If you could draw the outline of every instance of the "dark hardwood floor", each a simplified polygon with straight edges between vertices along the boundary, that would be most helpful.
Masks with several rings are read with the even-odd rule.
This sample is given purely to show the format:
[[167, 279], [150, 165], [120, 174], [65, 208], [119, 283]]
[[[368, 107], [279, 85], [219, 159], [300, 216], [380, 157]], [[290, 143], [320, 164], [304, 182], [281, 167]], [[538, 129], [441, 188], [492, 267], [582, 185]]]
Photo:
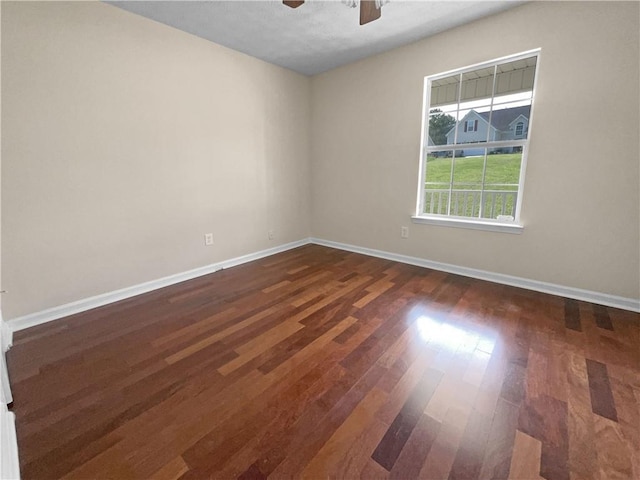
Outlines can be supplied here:
[[318, 246], [310, 245], [17, 333], [8, 353], [23, 479], [156, 478], [160, 479], [253, 478], [435, 478], [591, 479], [640, 478], [640, 320], [637, 314]]

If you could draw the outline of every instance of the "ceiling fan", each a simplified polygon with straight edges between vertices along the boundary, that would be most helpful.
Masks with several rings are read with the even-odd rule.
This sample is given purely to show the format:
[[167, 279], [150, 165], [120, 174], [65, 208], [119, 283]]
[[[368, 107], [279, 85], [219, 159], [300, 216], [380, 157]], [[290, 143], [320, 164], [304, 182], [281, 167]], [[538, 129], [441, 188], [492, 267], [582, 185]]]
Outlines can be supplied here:
[[[360, 0], [360, 25], [363, 25], [373, 21], [381, 17], [381, 9], [383, 4], [388, 2], [390, 0]], [[283, 0], [283, 4], [295, 9], [305, 3], [305, 0]], [[346, 5], [353, 8], [357, 6], [359, 0], [342, 0]]]

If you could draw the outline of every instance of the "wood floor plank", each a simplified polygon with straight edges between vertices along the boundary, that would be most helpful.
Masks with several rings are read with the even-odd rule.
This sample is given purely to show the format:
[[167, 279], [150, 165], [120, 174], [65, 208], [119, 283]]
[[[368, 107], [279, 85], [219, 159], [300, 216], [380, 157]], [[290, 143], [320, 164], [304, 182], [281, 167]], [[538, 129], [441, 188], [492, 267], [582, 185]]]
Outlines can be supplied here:
[[177, 341], [178, 339], [188, 337], [190, 334], [194, 336], [200, 332], [205, 331], [211, 326], [218, 324], [222, 320], [230, 320], [237, 315], [237, 310], [233, 307], [221, 311], [207, 318], [179, 329], [177, 329], [159, 338], [153, 340], [151, 343], [154, 347], [159, 347], [163, 345]]
[[595, 415], [594, 420], [595, 440], [600, 478], [613, 479], [627, 479], [632, 478], [633, 470], [630, 451], [621, 428], [619, 424], [605, 417]]
[[421, 468], [430, 452], [431, 448], [437, 437], [441, 424], [426, 414], [422, 414], [419, 420], [407, 440], [390, 472], [389, 478], [400, 480], [418, 478]]
[[640, 429], [640, 405], [635, 396], [634, 389], [629, 385], [612, 376], [611, 384], [615, 402], [618, 406], [618, 420], [627, 448], [631, 455], [631, 463], [633, 471], [632, 477], [636, 478], [640, 477]]
[[473, 353], [466, 371], [462, 380], [465, 382], [479, 387], [482, 383], [482, 381], [491, 357], [491, 353], [488, 353], [478, 348], [477, 347]]
[[483, 462], [487, 441], [491, 427], [491, 419], [474, 409], [470, 414], [460, 446], [457, 451], [450, 471], [449, 478], [454, 479], [475, 479], [479, 477]]
[[564, 318], [566, 328], [578, 331], [582, 330], [580, 318], [580, 313], [577, 302], [571, 299], [565, 299], [565, 320]]
[[[393, 385], [389, 392], [390, 394], [387, 402], [383, 407], [379, 409], [376, 415], [378, 419], [388, 425], [392, 423], [409, 397], [412, 391], [414, 391], [419, 382], [423, 377], [424, 373], [429, 369], [437, 352], [431, 349], [425, 348], [416, 359], [405, 371], [397, 381], [393, 382]], [[389, 386], [387, 379], [383, 376], [379, 385]]]
[[384, 279], [377, 282], [366, 289], [369, 293], [365, 296], [353, 304], [357, 308], [361, 308], [365, 306], [377, 298], [386, 291], [393, 287], [395, 284]]
[[587, 372], [591, 397], [592, 410], [596, 414], [604, 417], [616, 422], [618, 421], [616, 408], [612, 392], [606, 365], [590, 359], [586, 359]]
[[450, 410], [444, 420], [439, 429], [435, 440], [431, 446], [430, 450], [417, 478], [426, 478], [433, 479], [448, 478], [464, 434], [466, 418], [460, 420], [458, 411]]
[[640, 314], [314, 245], [305, 246], [16, 333], [7, 358], [13, 391], [23, 479], [155, 478], [184, 480], [209, 478], [464, 479], [487, 478], [569, 479], [632, 478], [640, 477]]
[[371, 369], [365, 373], [316, 426], [312, 432], [305, 432], [303, 441], [300, 436], [295, 443], [296, 455], [287, 455], [271, 474], [276, 478], [297, 478], [308, 463], [312, 459], [346, 419], [366, 396], [370, 390], [374, 388], [384, 370], [375, 364]]
[[566, 343], [555, 340], [551, 340], [547, 352], [547, 370], [545, 378], [547, 385], [547, 390], [549, 395], [561, 401], [567, 402], [568, 388], [566, 373], [568, 369], [568, 356], [569, 352]]
[[508, 477], [516, 432], [518, 416], [518, 407], [500, 397], [497, 404], [487, 441], [484, 460], [479, 474], [479, 478], [504, 478]]
[[371, 454], [383, 436], [389, 426], [383, 423], [374, 417], [358, 437], [352, 443], [343, 450], [341, 458], [332, 465], [328, 465], [329, 471], [327, 478], [341, 479], [358, 478], [366, 478], [362, 473], [370, 463], [374, 463], [385, 476], [387, 471], [371, 459]]
[[537, 440], [519, 431], [516, 431], [513, 453], [508, 478], [515, 480], [527, 479], [536, 480], [541, 478], [539, 474], [540, 472], [541, 443]]
[[188, 467], [180, 455], [174, 459], [166, 464], [159, 470], [153, 474], [150, 478], [150, 480], [176, 480], [188, 471]]
[[599, 305], [595, 305], [593, 306], [595, 317], [596, 325], [600, 328], [613, 331], [614, 329], [606, 307]]
[[569, 463], [568, 410], [566, 403], [549, 396], [544, 396], [528, 399], [523, 403], [519, 413], [517, 426], [520, 431], [540, 441], [542, 445], [541, 450], [541, 462], [540, 473], [543, 478], [566, 479], [570, 477]]
[[569, 444], [569, 465], [572, 477], [584, 479], [593, 479], [598, 478], [597, 456], [593, 440], [595, 434], [592, 409], [590, 399], [588, 377], [584, 358], [580, 355], [574, 353], [570, 355], [567, 374], [568, 384], [568, 435], [571, 440]]
[[171, 355], [165, 359], [170, 364], [175, 363], [209, 346], [218, 342], [226, 336], [243, 328], [247, 325], [260, 321], [275, 310], [266, 309], [266, 310], [259, 312], [243, 321], [229, 325], [229, 327], [206, 338], [196, 343], [192, 344], [180, 351]]
[[442, 377], [442, 373], [436, 370], [428, 369], [407, 400], [373, 453], [372, 458], [387, 470], [391, 471], [398, 457], [403, 449], [413, 430], [420, 419], [425, 408], [436, 389]]
[[237, 348], [234, 350], [240, 355], [229, 362], [218, 368], [218, 370], [221, 374], [226, 375], [235, 370], [260, 354], [268, 350], [304, 327], [305, 326], [295, 322], [284, 322], [276, 328], [270, 330], [264, 334], [259, 336]]
[[357, 406], [342, 424], [326, 442], [318, 452], [311, 460], [300, 474], [300, 478], [315, 479], [328, 477], [330, 467], [334, 464], [341, 458], [344, 451], [359, 437], [362, 432], [371, 421], [375, 412], [386, 400], [388, 394], [385, 392], [374, 387]]

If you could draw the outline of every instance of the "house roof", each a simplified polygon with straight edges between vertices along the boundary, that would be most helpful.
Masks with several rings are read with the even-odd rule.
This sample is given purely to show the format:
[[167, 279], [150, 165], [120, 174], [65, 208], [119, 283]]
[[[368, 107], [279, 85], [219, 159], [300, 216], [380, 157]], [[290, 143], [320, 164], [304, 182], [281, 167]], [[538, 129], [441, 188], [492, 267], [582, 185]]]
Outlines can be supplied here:
[[[509, 108], [498, 110], [494, 110], [491, 119], [491, 125], [498, 130], [502, 131], [507, 130], [509, 126], [518, 116], [522, 115], [528, 119], [530, 115], [530, 104], [525, 106]], [[488, 122], [489, 120], [489, 112], [484, 112], [480, 113], [476, 112], [481, 117]]]

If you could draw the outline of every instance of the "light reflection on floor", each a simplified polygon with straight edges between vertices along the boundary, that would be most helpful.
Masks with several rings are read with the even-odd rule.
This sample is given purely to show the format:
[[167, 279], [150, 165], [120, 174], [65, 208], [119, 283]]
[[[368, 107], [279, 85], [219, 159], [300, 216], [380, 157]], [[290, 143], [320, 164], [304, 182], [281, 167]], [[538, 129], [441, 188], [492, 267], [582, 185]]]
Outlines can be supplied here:
[[416, 321], [417, 332], [424, 343], [454, 351], [462, 350], [471, 352], [478, 348], [485, 352], [491, 354], [495, 346], [495, 339], [475, 331], [463, 328], [444, 321], [438, 321], [426, 315], [420, 315]]

